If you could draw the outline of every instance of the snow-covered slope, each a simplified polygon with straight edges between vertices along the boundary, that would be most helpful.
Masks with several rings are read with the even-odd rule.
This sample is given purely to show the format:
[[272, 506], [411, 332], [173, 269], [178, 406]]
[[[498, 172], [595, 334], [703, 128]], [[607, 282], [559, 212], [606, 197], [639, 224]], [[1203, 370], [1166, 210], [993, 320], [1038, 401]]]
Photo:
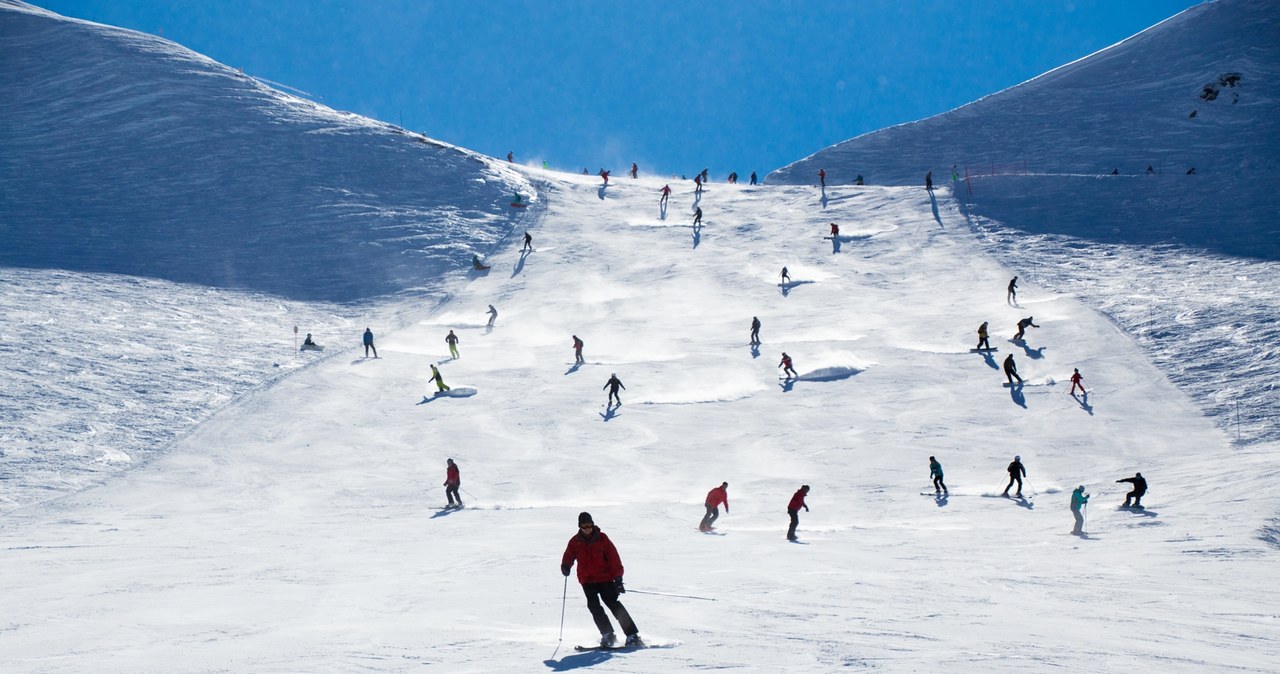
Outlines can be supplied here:
[[[1149, 355], [1241, 442], [1280, 439], [1280, 361], [1277, 357], [1280, 272], [1280, 192], [1271, 180], [1280, 170], [1280, 4], [1263, 0], [1222, 0], [1197, 6], [1112, 47], [945, 114], [871, 133], [826, 149], [769, 175], [769, 183], [816, 184], [818, 168], [826, 168], [828, 185], [848, 185], [859, 172], [871, 184], [922, 185], [926, 171], [932, 170], [935, 185], [950, 187], [965, 205], [967, 223], [1012, 270], [1039, 284], [1079, 296], [1139, 339]], [[952, 165], [961, 180], [951, 182]]]
[[115, 273], [270, 293], [285, 298], [345, 302], [420, 287], [438, 271], [468, 266], [472, 252], [485, 253], [510, 232], [512, 190], [531, 194], [532, 187], [522, 176], [479, 155], [352, 114], [340, 112], [273, 90], [223, 65], [160, 38], [58, 16], [11, 1], [0, 3], [0, 185], [2, 191], [0, 265]]
[[[0, 669], [7, 671], [392, 671], [507, 672], [840, 671], [1273, 671], [1280, 654], [1276, 556], [1280, 550], [1280, 493], [1274, 440], [1235, 445], [1169, 377], [1209, 383], [1221, 374], [1175, 359], [1156, 367], [1129, 334], [1090, 308], [1100, 297], [1085, 286], [1064, 293], [1034, 280], [1061, 265], [1052, 237], [1019, 236], [980, 221], [962, 201], [910, 187], [713, 186], [699, 199], [679, 184], [666, 210], [658, 208], [659, 180], [599, 181], [520, 169], [503, 183], [537, 185], [538, 206], [513, 216], [486, 211], [471, 242], [497, 241], [488, 274], [466, 273], [441, 254], [436, 288], [342, 305], [139, 276], [67, 271], [63, 265], [0, 267], [0, 371], [0, 485]], [[585, 509], [619, 546], [630, 591], [623, 598], [654, 651], [573, 654], [571, 646], [598, 638], [575, 581], [559, 576], [560, 554]], [[1154, 282], [1147, 250], [1108, 249], [1113, 279], [1136, 289]], [[714, 535], [697, 532], [704, 494], [728, 480], [731, 507]], [[1082, 483], [1093, 493], [1085, 538], [1069, 535], [1068, 493]], [[1144, 511], [1116, 510], [1127, 486], [1113, 482], [1140, 469], [1152, 483]], [[440, 511], [446, 457], [459, 462], [466, 510]], [[795, 545], [785, 542], [786, 502], [801, 483], [813, 486]], [[1198, 340], [1196, 318], [1152, 313], [1148, 321], [1172, 340]], [[1017, 453], [1029, 469], [1023, 499], [1001, 499], [1006, 464]], [[432, 362], [451, 386], [477, 389], [469, 398], [427, 398]], [[288, 328], [299, 323], [329, 347], [321, 354], [296, 354]], [[1222, 288], [1185, 284], [1178, 300], [1200, 307], [1222, 300]], [[82, 473], [135, 463], [140, 452], [154, 459], [83, 489]], [[937, 499], [928, 485], [928, 456], [942, 460], [950, 493]], [[606, 408], [601, 387], [612, 372], [625, 382], [621, 407]], [[970, 353], [979, 322], [990, 321], [996, 355]], [[998, 364], [1012, 354], [1027, 386], [1004, 389]], [[365, 359], [356, 342], [365, 324], [377, 333], [380, 359]], [[267, 269], [277, 251], [260, 245], [236, 261]], [[1007, 340], [1017, 319], [1037, 320], [1025, 346]], [[1027, 267], [1017, 304], [1005, 303], [1004, 283]], [[1031, 240], [1014, 268], [989, 255]], [[782, 351], [794, 357], [799, 379], [776, 378]], [[752, 315], [765, 323], [758, 350], [745, 343]], [[512, 235], [529, 228], [536, 251], [522, 256]], [[1071, 369], [1082, 371], [1089, 395], [1068, 394]], [[461, 336], [461, 358], [446, 358], [446, 331]], [[571, 334], [584, 339], [586, 364], [573, 365]], [[320, 270], [298, 265], [290, 282], [303, 286]], [[689, 229], [693, 207], [703, 208], [705, 227]], [[493, 330], [484, 327], [487, 304], [500, 311]], [[784, 264], [794, 283], [777, 285]]]

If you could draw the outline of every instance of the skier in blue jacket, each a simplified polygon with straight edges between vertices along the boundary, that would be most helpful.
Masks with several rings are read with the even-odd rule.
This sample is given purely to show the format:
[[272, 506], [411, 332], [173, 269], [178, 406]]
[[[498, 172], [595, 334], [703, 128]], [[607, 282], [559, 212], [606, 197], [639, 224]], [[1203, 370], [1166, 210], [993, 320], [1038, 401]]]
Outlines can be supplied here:
[[930, 473], [935, 489], [935, 494], [947, 493], [947, 489], [943, 480], [943, 470], [941, 465], [934, 456], [929, 456], [930, 466]]
[[367, 327], [363, 334], [362, 342], [365, 348], [365, 356], [367, 359], [370, 349], [373, 349], [374, 359], [378, 358], [376, 348], [374, 345], [374, 337], [371, 329]]
[[1072, 533], [1076, 535], [1082, 535], [1083, 531], [1084, 519], [1081, 510], [1088, 503], [1089, 495], [1084, 493], [1084, 486], [1080, 485], [1072, 492], [1070, 508], [1075, 519], [1075, 525]]

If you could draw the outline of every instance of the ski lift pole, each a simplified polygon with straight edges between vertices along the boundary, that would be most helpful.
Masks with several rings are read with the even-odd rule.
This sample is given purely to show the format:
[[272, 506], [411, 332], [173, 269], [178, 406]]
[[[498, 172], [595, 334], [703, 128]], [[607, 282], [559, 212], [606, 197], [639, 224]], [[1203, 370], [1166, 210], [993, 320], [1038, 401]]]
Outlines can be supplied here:
[[712, 601], [716, 601], [716, 599], [712, 598], [696, 596], [640, 590], [628, 589], [627, 593], [640, 594], [677, 598], [681, 598], [697, 600]]

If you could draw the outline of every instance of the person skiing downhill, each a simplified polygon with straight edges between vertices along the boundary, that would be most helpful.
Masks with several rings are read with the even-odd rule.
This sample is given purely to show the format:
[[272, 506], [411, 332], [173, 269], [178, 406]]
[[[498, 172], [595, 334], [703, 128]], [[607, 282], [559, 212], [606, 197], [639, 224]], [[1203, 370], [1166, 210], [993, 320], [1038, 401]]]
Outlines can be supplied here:
[[1008, 384], [1012, 385], [1013, 379], [1017, 379], [1019, 384], [1023, 384], [1023, 379], [1018, 375], [1014, 359], [1013, 354], [1009, 354], [1003, 362], [1003, 370], [1007, 377]]
[[696, 228], [700, 227], [702, 224], [703, 213], [700, 206], [696, 207], [693, 219], [693, 227]]
[[778, 366], [784, 368], [784, 375], [790, 374], [785, 378], [789, 379], [794, 377], [798, 377], [798, 373], [794, 369], [792, 365], [792, 360], [790, 356], [783, 351], [781, 360]]
[[624, 568], [617, 550], [609, 538], [595, 525], [589, 512], [581, 512], [578, 519], [579, 531], [569, 540], [561, 561], [561, 572], [567, 579], [575, 562], [577, 562], [577, 577], [583, 589], [592, 618], [601, 635], [600, 648], [613, 648], [617, 642], [613, 627], [601, 603], [612, 613], [626, 637], [625, 645], [629, 647], [643, 646], [638, 629], [625, 607], [618, 599], [618, 595], [625, 593], [623, 578]]
[[758, 318], [753, 316], [751, 324], [750, 345], [760, 345], [759, 331], [761, 327], [761, 323]]
[[532, 241], [532, 236], [526, 229], [523, 239], [522, 252], [526, 251], [533, 252]]
[[1028, 317], [1020, 320], [1017, 324], [1017, 333], [1013, 336], [1013, 340], [1018, 341], [1023, 340], [1024, 334], [1027, 327], [1039, 328], [1039, 326], [1033, 323], [1033, 317]]
[[575, 353], [575, 363], [580, 364], [585, 362], [582, 354], [582, 350], [584, 345], [583, 341], [575, 335], [572, 336], [573, 342], [573, 346]]
[[609, 178], [611, 172], [600, 168], [599, 175], [603, 180], [603, 184], [607, 186]]
[[430, 367], [432, 374], [431, 378], [436, 384], [438, 388], [438, 394], [451, 389], [443, 381], [442, 376], [435, 364], [431, 364]]
[[1081, 376], [1077, 368], [1073, 368], [1073, 374], [1070, 379], [1072, 384], [1071, 395], [1075, 395], [1076, 388], [1079, 387], [1081, 393], [1087, 395], [1087, 392], [1082, 384], [1082, 374]]
[[1025, 468], [1020, 460], [1020, 456], [1015, 456], [1013, 461], [1008, 465], [1007, 470], [1010, 477], [1009, 482], [1001, 495], [1007, 497], [1009, 490], [1016, 482], [1017, 486], [1016, 498], [1022, 498], [1021, 492], [1023, 485], [1023, 478], [1026, 474]]
[[750, 182], [749, 184], [753, 186], [757, 185], [757, 175], [755, 171], [753, 171], [750, 176]]
[[933, 190], [932, 178], [932, 174], [931, 170], [926, 173], [925, 180], [925, 187], [928, 192]]
[[1070, 506], [1075, 522], [1072, 534], [1077, 535], [1083, 535], [1083, 530], [1084, 520], [1082, 512], [1082, 508], [1086, 506], [1090, 495], [1084, 493], [1084, 486], [1080, 485], [1072, 492]]
[[722, 503], [724, 506], [726, 514], [729, 512], [727, 493], [728, 482], [723, 482], [721, 486], [711, 489], [708, 493], [705, 500], [706, 512], [698, 528], [705, 533], [714, 529], [713, 524], [719, 516], [718, 507]]
[[831, 237], [836, 238], [839, 234], [839, 225], [833, 222], [830, 225], [830, 231]]
[[513, 152], [508, 152], [507, 155], [507, 160], [509, 163], [513, 162]]
[[809, 508], [805, 502], [805, 498], [811, 489], [808, 485], [802, 485], [802, 487], [794, 493], [786, 509], [790, 519], [789, 527], [786, 539], [793, 542], [797, 540], [796, 531], [798, 524], [798, 512], [801, 507], [808, 513]]
[[784, 285], [791, 282], [791, 278], [788, 270], [786, 266], [783, 266], [781, 273], [781, 284]]
[[487, 313], [489, 317], [487, 323], [486, 327], [491, 328], [494, 326], [498, 313], [495, 307], [491, 303], [488, 307], [488, 311]]
[[463, 503], [458, 492], [460, 485], [460, 479], [459, 470], [453, 459], [449, 458], [447, 462], [446, 480], [443, 484], [448, 502], [448, 508], [463, 508]]
[[671, 191], [669, 185], [664, 185], [661, 191], [660, 205], [665, 204], [668, 202], [669, 195]]
[[376, 347], [374, 344], [374, 336], [369, 327], [367, 327], [362, 336], [362, 340], [365, 350], [365, 356], [367, 359], [370, 349], [372, 349], [375, 359], [378, 358]]
[[1132, 483], [1133, 489], [1126, 494], [1125, 501], [1122, 507], [1128, 508], [1132, 498], [1132, 508], [1143, 509], [1143, 507], [1140, 502], [1142, 497], [1147, 492], [1147, 482], [1139, 471], [1134, 477], [1117, 480], [1116, 483]]
[[978, 336], [978, 343], [976, 349], [990, 349], [988, 334], [988, 322], [984, 321], [979, 327], [977, 332]]
[[701, 175], [695, 175], [694, 181], [695, 183], [695, 194], [701, 194], [703, 190], [702, 187], [702, 180]]
[[1016, 304], [1017, 302], [1016, 298], [1017, 284], [1018, 277], [1014, 276], [1009, 283], [1007, 287], [1007, 296], [1006, 301], [1010, 304]]
[[860, 186], [864, 185], [864, 179], [861, 174], [857, 174], [855, 178], [854, 184]]
[[943, 480], [943, 470], [941, 465], [934, 456], [929, 456], [930, 466], [930, 476], [934, 485], [936, 494], [946, 493], [947, 489]]
[[636, 179], [638, 172], [638, 168], [637, 164], [633, 161], [630, 171], [630, 175], [632, 179]]
[[619, 407], [621, 404], [620, 397], [618, 393], [619, 388], [626, 390], [625, 385], [617, 378], [616, 374], [611, 374], [610, 378], [602, 389], [609, 389], [609, 394], [607, 404], [612, 404], [616, 399], [616, 403]]
[[457, 346], [459, 339], [451, 329], [445, 339], [445, 340], [449, 347], [452, 357], [456, 359], [460, 357]]

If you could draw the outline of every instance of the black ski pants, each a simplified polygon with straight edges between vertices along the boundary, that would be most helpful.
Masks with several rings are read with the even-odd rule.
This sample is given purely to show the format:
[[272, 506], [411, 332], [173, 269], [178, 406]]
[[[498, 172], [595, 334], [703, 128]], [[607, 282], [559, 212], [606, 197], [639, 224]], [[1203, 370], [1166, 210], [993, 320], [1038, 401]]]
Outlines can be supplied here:
[[455, 504], [455, 498], [457, 505], [462, 505], [462, 501], [458, 493], [459, 485], [451, 484], [446, 486], [446, 494], [449, 504], [451, 505]]
[[787, 535], [788, 540], [796, 540], [796, 529], [798, 525], [798, 510], [788, 509], [787, 512], [790, 519], [790, 523]]
[[943, 476], [939, 475], [933, 478], [933, 483], [935, 487], [935, 491], [941, 490], [942, 491], [948, 491], [943, 480]]
[[1131, 491], [1126, 494], [1125, 506], [1129, 506], [1131, 498], [1134, 506], [1141, 505], [1140, 501], [1145, 492], [1145, 490], [1141, 492], [1134, 490], [1136, 491]]
[[706, 513], [699, 526], [700, 530], [708, 530], [718, 518], [718, 506], [706, 505]]
[[1021, 490], [1022, 492], [1023, 482], [1021, 476], [1014, 474], [1010, 474], [1010, 479], [1008, 484], [1004, 490], [1004, 495], [1007, 495], [1009, 490], [1016, 482], [1017, 486], [1017, 490], [1016, 494], [1021, 497]]
[[587, 601], [587, 605], [595, 623], [602, 636], [614, 631], [611, 623], [601, 604], [607, 606], [617, 620], [621, 629], [625, 635], [630, 636], [638, 633], [638, 629], [625, 608], [618, 599], [617, 590], [613, 582], [602, 582], [600, 583], [584, 583], [583, 588]]

